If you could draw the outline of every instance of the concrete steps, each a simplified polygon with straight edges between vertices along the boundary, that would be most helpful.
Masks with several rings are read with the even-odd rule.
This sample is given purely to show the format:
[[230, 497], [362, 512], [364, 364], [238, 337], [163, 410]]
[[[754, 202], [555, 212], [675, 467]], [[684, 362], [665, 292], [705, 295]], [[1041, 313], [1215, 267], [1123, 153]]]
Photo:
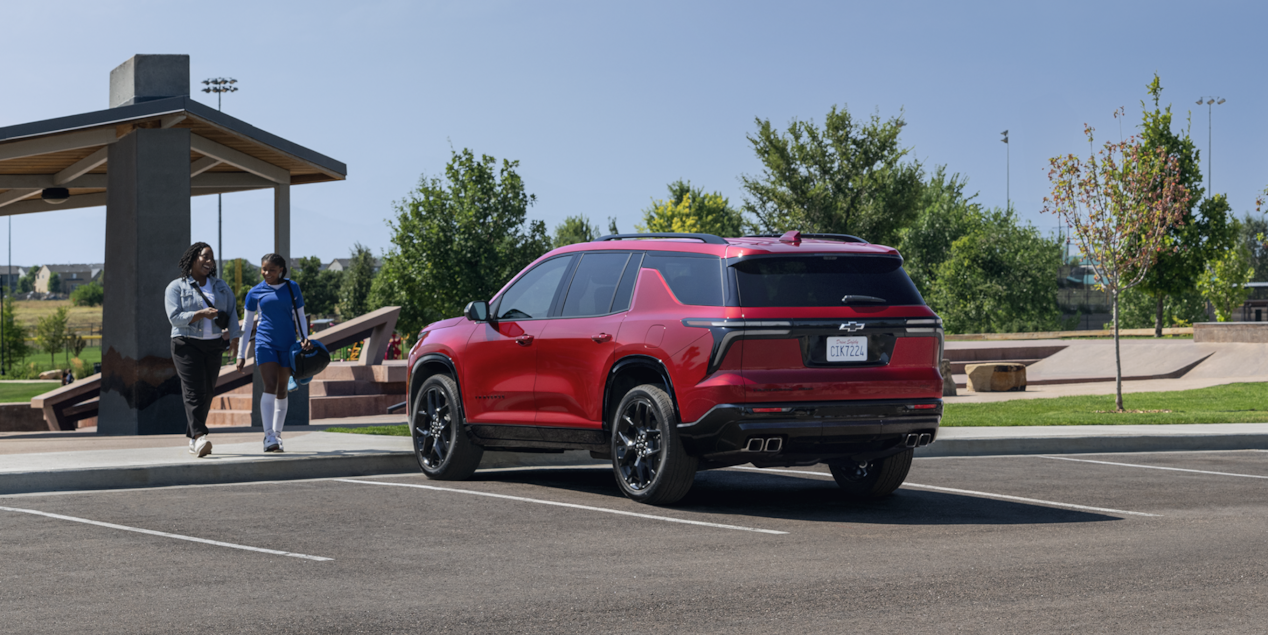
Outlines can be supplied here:
[[[406, 400], [406, 369], [404, 361], [385, 361], [380, 366], [364, 366], [354, 363], [334, 362], [309, 384], [309, 420], [385, 414], [388, 408]], [[251, 386], [247, 385], [215, 398], [208, 419], [208, 426], [250, 426], [253, 403]]]

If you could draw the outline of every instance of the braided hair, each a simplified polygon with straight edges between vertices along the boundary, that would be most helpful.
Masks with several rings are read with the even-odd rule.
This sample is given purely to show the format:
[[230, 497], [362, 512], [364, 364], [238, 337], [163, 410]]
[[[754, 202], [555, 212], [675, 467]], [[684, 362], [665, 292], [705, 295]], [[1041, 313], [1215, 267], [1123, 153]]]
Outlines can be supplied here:
[[289, 272], [285, 258], [279, 254], [273, 253], [268, 253], [262, 257], [261, 262], [267, 262], [282, 269], [281, 279], [287, 280]]
[[[202, 250], [212, 246], [204, 242], [196, 242], [189, 247], [184, 253], [178, 262], [178, 268], [183, 276], [188, 277], [192, 276], [192, 267]], [[213, 261], [213, 266], [209, 276], [214, 277], [217, 275], [216, 266]]]

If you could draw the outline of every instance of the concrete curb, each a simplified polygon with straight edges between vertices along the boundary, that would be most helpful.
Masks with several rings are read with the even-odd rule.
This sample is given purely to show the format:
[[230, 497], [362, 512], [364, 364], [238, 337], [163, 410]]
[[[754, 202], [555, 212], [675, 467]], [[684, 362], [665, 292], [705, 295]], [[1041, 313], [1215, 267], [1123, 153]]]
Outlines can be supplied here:
[[[105, 490], [190, 485], [226, 484], [265, 481], [352, 477], [388, 474], [419, 473], [419, 468], [411, 452], [383, 452], [378, 454], [355, 456], [296, 457], [292, 458], [273, 456], [263, 460], [80, 469], [54, 470], [0, 474], [0, 495], [66, 491]], [[550, 454], [489, 452], [481, 463], [481, 469], [552, 465], [607, 465], [606, 461], [590, 459], [588, 452], [569, 452]]]
[[1268, 434], [1243, 434], [1197, 435], [1072, 436], [940, 439], [930, 445], [917, 449], [915, 456], [919, 458], [1009, 455], [1108, 453], [1190, 451], [1220, 451], [1254, 449], [1268, 449]]
[[[385, 452], [357, 456], [271, 457], [264, 460], [37, 471], [0, 474], [0, 495], [24, 494], [65, 491], [105, 490], [188, 485], [202, 485], [418, 473], [419, 469], [411, 452]], [[1197, 434], [1094, 436], [1047, 436], [980, 438], [944, 438], [916, 451], [916, 457], [956, 457], [1013, 455], [1268, 449], [1268, 434], [1260, 433], [1196, 435]], [[487, 452], [480, 469], [540, 466], [609, 466], [609, 461], [592, 459], [587, 452], [573, 451], [560, 454], [499, 452]]]

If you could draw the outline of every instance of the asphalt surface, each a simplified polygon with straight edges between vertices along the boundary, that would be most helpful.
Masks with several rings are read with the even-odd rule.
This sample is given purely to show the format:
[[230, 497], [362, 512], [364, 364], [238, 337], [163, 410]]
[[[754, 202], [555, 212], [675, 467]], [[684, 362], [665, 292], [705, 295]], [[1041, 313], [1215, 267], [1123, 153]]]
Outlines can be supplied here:
[[3, 496], [0, 505], [0, 632], [553, 633], [557, 632], [894, 633], [926, 632], [1007, 633], [1195, 632], [1262, 633], [1268, 618], [1268, 548], [1268, 451], [1249, 451], [936, 458], [917, 458], [905, 486], [887, 500], [864, 504], [844, 502], [820, 467], [779, 472], [736, 469], [700, 473], [688, 498], [672, 508], [647, 507], [621, 497], [607, 468], [565, 467], [481, 471], [470, 482], [437, 482], [415, 475]]

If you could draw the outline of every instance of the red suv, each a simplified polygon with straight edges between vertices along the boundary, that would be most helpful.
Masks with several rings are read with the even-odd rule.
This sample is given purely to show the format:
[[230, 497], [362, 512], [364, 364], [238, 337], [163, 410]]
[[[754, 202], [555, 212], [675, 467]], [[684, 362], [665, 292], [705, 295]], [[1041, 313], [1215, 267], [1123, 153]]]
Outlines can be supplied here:
[[844, 235], [792, 233], [727, 239], [705, 234], [616, 234], [550, 251], [526, 268], [491, 300], [470, 302], [462, 316], [428, 325], [409, 354], [409, 422], [421, 470], [433, 479], [466, 479], [476, 470], [484, 450], [544, 451], [589, 450], [595, 458], [611, 458], [618, 486], [631, 499], [654, 504], [670, 504], [687, 494], [697, 470], [751, 463], [759, 467], [828, 464], [836, 481], [851, 498], [887, 496], [905, 480], [916, 447], [933, 441], [942, 415], [942, 321], [926, 305], [905, 271], [898, 251]]

